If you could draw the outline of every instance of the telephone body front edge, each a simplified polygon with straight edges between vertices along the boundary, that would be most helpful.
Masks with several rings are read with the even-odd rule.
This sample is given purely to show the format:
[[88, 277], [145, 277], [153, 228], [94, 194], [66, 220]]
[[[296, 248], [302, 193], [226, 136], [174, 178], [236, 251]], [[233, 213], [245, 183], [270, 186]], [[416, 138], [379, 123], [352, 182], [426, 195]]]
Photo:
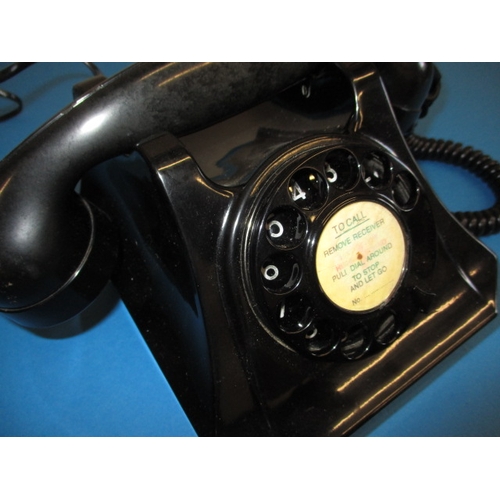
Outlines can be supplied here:
[[[436, 344], [435, 334], [431, 330], [425, 331], [425, 319], [421, 321], [422, 325], [415, 328], [411, 335], [403, 335], [387, 349], [361, 359], [337, 364], [305, 356], [298, 357], [288, 349], [305, 349], [296, 344], [287, 345], [288, 338], [295, 338], [296, 332], [292, 331], [296, 325], [290, 323], [298, 322], [292, 305], [291, 319], [285, 319], [284, 330], [286, 334], [281, 337], [274, 338], [266, 332], [253, 338], [251, 333], [255, 329], [261, 328], [260, 319], [251, 315], [254, 313], [245, 309], [245, 296], [250, 290], [262, 284], [258, 280], [262, 278], [251, 270], [254, 261], [261, 259], [259, 252], [265, 252], [263, 249], [255, 248], [240, 253], [239, 247], [235, 242], [240, 240], [252, 241], [262, 239], [262, 234], [252, 232], [253, 230], [245, 230], [234, 217], [245, 217], [246, 214], [249, 211], [249, 217], [265, 220], [268, 212], [262, 214], [256, 201], [252, 206], [257, 207], [249, 210], [240, 210], [237, 215], [225, 215], [225, 203], [239, 189], [231, 186], [217, 189], [202, 175], [182, 144], [172, 136], [157, 137], [143, 144], [138, 148], [151, 165], [153, 172], [160, 172], [159, 176], [168, 175], [171, 179], [162, 179], [164, 188], [173, 207], [165, 206], [164, 209], [142, 212], [136, 215], [128, 213], [130, 206], [150, 204], [152, 200], [144, 189], [145, 179], [149, 184], [151, 180], [146, 178], [151, 175], [147, 170], [140, 172], [136, 167], [133, 172], [126, 166], [120, 171], [115, 166], [109, 169], [109, 174], [97, 171], [84, 182], [83, 193], [92, 195], [97, 203], [112, 211], [126, 210], [129, 220], [135, 218], [141, 221], [141, 226], [133, 224], [127, 236], [135, 239], [130, 248], [137, 246], [137, 242], [150, 243], [139, 256], [125, 247], [127, 257], [124, 262], [131, 266], [130, 268], [117, 277], [118, 287], [120, 288], [126, 280], [140, 281], [136, 290], [140, 293], [146, 290], [145, 285], [154, 291], [163, 290], [168, 283], [147, 283], [149, 280], [145, 278], [139, 267], [131, 268], [140, 259], [144, 262], [148, 259], [158, 267], [157, 257], [152, 250], [157, 251], [156, 245], [165, 243], [159, 243], [149, 236], [146, 228], [148, 224], [152, 227], [159, 222], [166, 223], [158, 218], [158, 214], [162, 216], [172, 210], [176, 211], [177, 218], [186, 217], [187, 235], [177, 241], [175, 237], [169, 240], [168, 251], [175, 255], [175, 251], [171, 247], [182, 244], [183, 239], [191, 238], [199, 250], [198, 263], [195, 262], [194, 273], [207, 272], [206, 261], [213, 261], [214, 269], [202, 278], [198, 277], [193, 279], [194, 287], [191, 290], [188, 282], [185, 289], [179, 288], [178, 294], [186, 302], [194, 313], [192, 321], [198, 321], [203, 307], [205, 311], [208, 309], [213, 319], [207, 318], [207, 314], [204, 314], [207, 329], [221, 330], [221, 319], [227, 316], [226, 306], [218, 302], [217, 289], [226, 294], [226, 299], [235, 301], [230, 310], [237, 310], [245, 320], [240, 322], [238, 315], [229, 321], [225, 332], [219, 333], [219, 349], [216, 349], [221, 354], [217, 361], [219, 373], [228, 382], [219, 395], [220, 400], [234, 402], [234, 398], [240, 398], [240, 403], [234, 407], [220, 407], [220, 412], [214, 418], [222, 422], [217, 424], [206, 418], [206, 414], [202, 417], [196, 415], [197, 410], [190, 409], [192, 421], [201, 433], [210, 434], [215, 424], [218, 434], [329, 434], [350, 432], [366, 417], [381, 406], [387, 398], [392, 397], [419, 375], [424, 365], [426, 370], [430, 365], [425, 364], [418, 366], [420, 355], [413, 353], [411, 360], [400, 361], [405, 352], [408, 356], [412, 349], [400, 347], [406, 344], [413, 345], [409, 337], [418, 338], [418, 343], [421, 348], [427, 341], [428, 345]], [[279, 181], [273, 180], [275, 184], [267, 189], [267, 198], [273, 198], [274, 195], [270, 194], [277, 185], [284, 186], [279, 189], [286, 192], [290, 188], [285, 184], [290, 182], [287, 170], [299, 172], [299, 185], [307, 176], [302, 175], [301, 169], [306, 168], [309, 178], [315, 171], [321, 173], [320, 167], [314, 165], [314, 158], [323, 154], [323, 151], [338, 150], [340, 145], [342, 150], [359, 147], [362, 152], [367, 146], [334, 142], [323, 134], [298, 143], [295, 137], [292, 142], [294, 144], [290, 158], [277, 157], [273, 158], [272, 171], [280, 172], [280, 168], [284, 177]], [[386, 220], [392, 220], [393, 217], [397, 222], [394, 225], [398, 227], [398, 221], [407, 216], [396, 211], [392, 205], [385, 203], [386, 194], [380, 195], [383, 189], [388, 189], [388, 186], [369, 186], [365, 176], [362, 180], [356, 166], [357, 179], [345, 181], [352, 184], [340, 188], [340, 195], [337, 193], [334, 198], [326, 198], [320, 201], [321, 207], [307, 206], [303, 210], [319, 213], [326, 205], [328, 214], [323, 215], [323, 223], [332, 222], [332, 214], [342, 212], [339, 207], [348, 206], [362, 201], [354, 201], [354, 196], [368, 204], [356, 206], [361, 213], [365, 206], [368, 211], [382, 206], [382, 214]], [[475, 247], [474, 255], [468, 255], [461, 261], [459, 268], [475, 267], [474, 260], [480, 254], [480, 261], [490, 261], [485, 265], [485, 270], [478, 273], [485, 273], [485, 283], [480, 283], [489, 290], [484, 294], [489, 297], [484, 306], [480, 306], [481, 311], [476, 311], [476, 323], [467, 332], [460, 332], [457, 338], [453, 338], [453, 335], [447, 337], [444, 343], [442, 339], [438, 342], [443, 350], [437, 354], [431, 365], [444, 356], [456, 343], [471, 334], [494, 314], [494, 286], [490, 279], [494, 259], [481, 245]], [[400, 224], [404, 228], [400, 239], [405, 249], [408, 239], [423, 241], [420, 250], [424, 255], [432, 251], [426, 247], [425, 241], [429, 246], [438, 246], [440, 248], [439, 268], [444, 269], [448, 265], [448, 284], [455, 282], [458, 284], [464, 281], [461, 272], [455, 274], [452, 279], [453, 259], [463, 259], [467, 252], [457, 252], [459, 255], [450, 260], [447, 255], [450, 251], [436, 235], [426, 233], [422, 228], [415, 230], [418, 234], [409, 236], [411, 223], [406, 222]], [[443, 216], [446, 228], [442, 226], [448, 237], [456, 233], [456, 236], [451, 236], [452, 241], [467, 240], [468, 237], [458, 224], [446, 214], [429, 190], [424, 180], [419, 174], [415, 174], [419, 186], [419, 199], [409, 203], [415, 206], [405, 206], [403, 212], [410, 212], [428, 196], [430, 200], [430, 205], [425, 205], [422, 209], [424, 212], [418, 214], [418, 219], [424, 215], [440, 219]], [[383, 362], [385, 366], [402, 362], [407, 367], [417, 365], [414, 372], [402, 384], [400, 380], [397, 390], [392, 389], [385, 393], [380, 388], [366, 387], [366, 392], [363, 391], [366, 381], [371, 379], [380, 381], [384, 379], [386, 368], [379, 368]], [[184, 357], [178, 361], [182, 364], [194, 364], [188, 367], [191, 374], [195, 374], [197, 369], [203, 373], [201, 377], [196, 378], [196, 386], [188, 388], [206, 395], [211, 394], [210, 386], [203, 386], [202, 381], [210, 384], [210, 379], [202, 371], [207, 367], [200, 366], [202, 361], [208, 362], [208, 351], [201, 329], [201, 340], [194, 342], [190, 339], [188, 348], [182, 347], [179, 349], [192, 350], [195, 345], [202, 350], [204, 347], [206, 351], [204, 355], [201, 351], [190, 359]], [[234, 230], [224, 237], [232, 239], [229, 245], [224, 246], [234, 252], [214, 258], [210, 250], [201, 243], [211, 238], [220, 238], [216, 230], [222, 223], [233, 225]], [[453, 302], [452, 297], [461, 304], [455, 303], [461, 314], [467, 307], [478, 308], [477, 289], [466, 293], [460, 298], [460, 293], [455, 293], [451, 286], [448, 291], [450, 294], [446, 302]], [[417, 304], [412, 319], [421, 313], [420, 310], [428, 306], [427, 302], [433, 302], [434, 288], [431, 291], [419, 288], [418, 297], [405, 298], [403, 302], [415, 301]], [[329, 399], [328, 393], [336, 383], [338, 386], [352, 386], [345, 391], [346, 397], [340, 405], [335, 400], [330, 406], [317, 406], [317, 401], [325, 401]], [[245, 352], [257, 352], [253, 359], [244, 359], [235, 353], [235, 346], [231, 344], [229, 331], [244, 332], [237, 343], [246, 344]], [[269, 407], [263, 412], [259, 404], [256, 404], [252, 392], [258, 392], [247, 379], [257, 374], [259, 389], [265, 394], [267, 390], [267, 399], [263, 406]], [[203, 227], [193, 228], [199, 217], [189, 220], [191, 214], [203, 214], [203, 208], [207, 206], [207, 198], [214, 193], [208, 204], [212, 208], [212, 216]], [[457, 316], [456, 309], [448, 315], [442, 315], [443, 323], [435, 322], [449, 329], [451, 320], [456, 320], [457, 324], [451, 329], [457, 332], [460, 331], [461, 318]], [[181, 191], [171, 186], [188, 182], [195, 188], [189, 192], [191, 199], [187, 203], [181, 196], [176, 200], [176, 194]], [[371, 306], [368, 315], [379, 318], [372, 321], [380, 321], [380, 314], [373, 310], [386, 308], [388, 303], [394, 308], [394, 293], [388, 299], [379, 300], [379, 304], [375, 308]], [[278, 401], [286, 394], [286, 384], [289, 384], [294, 377], [297, 377], [294, 391], [298, 398], [284, 403]], [[276, 366], [285, 373], [281, 381], [273, 380], [279, 386], [264, 387], [267, 373], [277, 373]], [[347, 417], [352, 413], [352, 409], [363, 405], [361, 402], [371, 401], [372, 406], [349, 420]], [[146, 323], [142, 323], [145, 338], [150, 341], [153, 351], [161, 365], [162, 363], [154, 347], [155, 338], [149, 337], [147, 323], [153, 320], [145, 320]], [[259, 189], [249, 189], [247, 185], [244, 187], [249, 192], [261, 192], [260, 185], [265, 185], [265, 177], [247, 181], [259, 185]], [[269, 307], [269, 300], [260, 298], [260, 304], [253, 304], [256, 309]], [[409, 259], [412, 259], [405, 250], [402, 257], [405, 263], [401, 266], [409, 269]], [[201, 306], [192, 292], [197, 289], [202, 296], [204, 304]], [[271, 290], [271, 295], [285, 296], [288, 290]], [[245, 295], [239, 287], [233, 288], [234, 283], [246, 282]], [[180, 230], [167, 222], [166, 226], [173, 235]], [[170, 166], [180, 164], [184, 167], [178, 174]], [[397, 150], [397, 147], [392, 150], [396, 152], [393, 161], [406, 153]], [[189, 266], [182, 269], [183, 276], [188, 276], [192, 272]], [[279, 202], [273, 201], [280, 209], [285, 204], [282, 194]], [[168, 360], [169, 367], [164, 369], [169, 379], [168, 370], [173, 368], [173, 359]], [[308, 215], [306, 226], [314, 224], [314, 220]], [[226, 262], [229, 268], [227, 276], [221, 262]], [[303, 192], [299, 186], [298, 197], [295, 201], [300, 201]], [[156, 294], [143, 295], [142, 300], [148, 300]], [[112, 182], [100, 178], [107, 175], [112, 175]], [[182, 342], [182, 338], [168, 340], [171, 347], [172, 342]], [[399, 320], [399, 315], [392, 315], [390, 322]], [[246, 270], [242, 273], [239, 262], [243, 260], [246, 264], [242, 267]], [[209, 401], [202, 404], [207, 406], [200, 413], [206, 412], [206, 408], [213, 403]], [[340, 416], [334, 412], [340, 406], [343, 408]], [[163, 279], [161, 274], [152, 275], [161, 282]], [[303, 328], [299, 325], [300, 333], [303, 333], [310, 325]], [[289, 284], [293, 292], [298, 283]], [[159, 204], [166, 202], [161, 199], [162, 193], [156, 195], [159, 196]], [[309, 411], [305, 414], [301, 410], [305, 405]], [[181, 254], [186, 250], [184, 247], [177, 250]], [[144, 320], [137, 316], [139, 326]], [[282, 249], [278, 246], [275, 253], [279, 254]], [[264, 266], [265, 269], [272, 269], [274, 265]], [[134, 298], [128, 294], [128, 300], [133, 302]], [[139, 226], [142, 234], [135, 234]], [[177, 388], [187, 385], [185, 380]], [[355, 374], [364, 373], [364, 379]], [[145, 283], [140, 282], [141, 275], [145, 279]], [[214, 218], [213, 215], [219, 213], [219, 219]], [[273, 305], [279, 309], [284, 307], [276, 304]], [[280, 261], [286, 266], [286, 258]], [[355, 193], [356, 186], [362, 191]], [[123, 293], [127, 301], [128, 292]], [[394, 176], [399, 175], [396, 167]], [[322, 173], [328, 179], [328, 172]], [[127, 203], [121, 204], [122, 197]], [[284, 245], [285, 254], [289, 249]], [[399, 279], [404, 280], [409, 273]], [[265, 259], [274, 257], [268, 254]], [[114, 196], [115, 186], [118, 194]], [[162, 308], [155, 304], [158, 311]], [[290, 151], [290, 142], [286, 151]], [[440, 293], [444, 293], [443, 284]], [[214, 342], [212, 333], [210, 342]], [[368, 149], [375, 149], [373, 144]], [[347, 324], [348, 319], [344, 319], [344, 324]], [[241, 408], [248, 408], [241, 413]], [[476, 297], [472, 303], [469, 299]], [[173, 267], [180, 266], [176, 262]], [[338, 201], [343, 195], [344, 200]], [[365, 89], [365, 95], [370, 93]], [[361, 154], [356, 150], [356, 156]], [[326, 195], [320, 193], [320, 198]], [[301, 262], [299, 268], [305, 265]], [[379, 399], [372, 397], [376, 394]], [[126, 184], [132, 180], [133, 184]], [[371, 196], [375, 192], [376, 198]], [[265, 223], [259, 225], [264, 228]], [[214, 300], [207, 305], [207, 301]], [[190, 324], [191, 331], [195, 331]], [[295, 401], [301, 402], [298, 406]], [[347, 194], [342, 193], [343, 188]], [[208, 427], [203, 427], [208, 422]], [[424, 231], [424, 233], [418, 233], [418, 231]], [[137, 292], [131, 294], [137, 296]], [[300, 305], [297, 306], [300, 313]], [[438, 280], [443, 278], [432, 278]], [[239, 373], [239, 380], [236, 376]], [[270, 410], [274, 406], [277, 408]], [[134, 311], [134, 305], [131, 308]]]

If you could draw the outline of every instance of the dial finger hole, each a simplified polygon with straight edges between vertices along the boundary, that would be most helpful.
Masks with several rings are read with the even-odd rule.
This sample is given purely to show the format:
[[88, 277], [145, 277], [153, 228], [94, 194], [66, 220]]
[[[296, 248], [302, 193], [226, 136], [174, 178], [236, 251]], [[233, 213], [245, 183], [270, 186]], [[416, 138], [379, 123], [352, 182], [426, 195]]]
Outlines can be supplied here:
[[327, 197], [327, 185], [322, 175], [314, 169], [308, 168], [302, 168], [295, 173], [290, 180], [288, 189], [292, 201], [298, 206], [303, 209], [308, 210], [320, 208], [326, 201]]
[[377, 152], [378, 153], [373, 152], [365, 157], [362, 163], [362, 171], [364, 182], [370, 187], [374, 189], [380, 189], [389, 185], [392, 177], [392, 167], [390, 159], [385, 154]]
[[312, 306], [306, 298], [300, 295], [294, 295], [285, 299], [278, 305], [277, 320], [280, 327], [284, 332], [292, 334], [304, 331], [311, 324], [313, 310]]
[[266, 218], [265, 229], [268, 240], [273, 246], [282, 249], [289, 249], [294, 248], [300, 244], [305, 238], [307, 227], [307, 223], [303, 214], [293, 207], [280, 207], [270, 213]]
[[300, 280], [301, 274], [299, 264], [294, 256], [290, 254], [277, 254], [265, 260], [261, 267], [261, 271], [262, 281], [265, 288], [274, 293], [282, 293], [290, 291], [297, 285]]
[[359, 172], [358, 163], [353, 154], [346, 150], [342, 149], [337, 149], [332, 151], [326, 156], [324, 166], [327, 182], [331, 185], [339, 189], [348, 189], [354, 186], [358, 178]]
[[344, 357], [349, 360], [356, 360], [363, 356], [368, 349], [370, 345], [367, 329], [363, 326], [356, 326], [344, 335], [340, 343], [340, 350]]
[[386, 346], [392, 343], [400, 334], [394, 314], [391, 313], [386, 316], [377, 329], [374, 334], [374, 337], [377, 343], [382, 346]]
[[319, 357], [324, 356], [332, 352], [337, 347], [339, 340], [339, 336], [331, 324], [325, 321], [316, 323], [316, 322], [311, 325], [305, 333], [306, 347], [310, 354]]
[[410, 174], [406, 172], [402, 172], [396, 176], [392, 187], [393, 197], [399, 207], [404, 210], [410, 210], [416, 205], [419, 194], [419, 188], [416, 179]]

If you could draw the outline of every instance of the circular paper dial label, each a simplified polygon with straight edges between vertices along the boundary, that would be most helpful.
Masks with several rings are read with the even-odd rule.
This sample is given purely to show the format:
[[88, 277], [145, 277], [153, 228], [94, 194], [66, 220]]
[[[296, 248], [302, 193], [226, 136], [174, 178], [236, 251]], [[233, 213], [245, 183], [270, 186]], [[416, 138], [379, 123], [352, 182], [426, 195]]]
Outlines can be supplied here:
[[321, 287], [329, 299], [336, 305], [348, 311], [363, 312], [379, 307], [389, 299], [402, 279], [406, 262], [406, 247], [405, 238], [401, 225], [393, 213], [379, 203], [368, 201], [352, 202], [337, 212], [327, 221], [319, 240], [316, 253], [316, 270]]

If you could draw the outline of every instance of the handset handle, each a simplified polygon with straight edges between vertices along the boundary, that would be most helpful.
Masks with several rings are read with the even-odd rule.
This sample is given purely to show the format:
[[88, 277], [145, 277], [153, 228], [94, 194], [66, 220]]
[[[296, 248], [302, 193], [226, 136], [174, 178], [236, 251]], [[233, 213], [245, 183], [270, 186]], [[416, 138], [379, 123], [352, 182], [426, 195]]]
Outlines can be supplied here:
[[32, 135], [0, 163], [0, 311], [10, 313], [15, 321], [30, 326], [48, 326], [72, 317], [94, 299], [109, 278], [116, 249], [106, 216], [79, 197], [74, 191], [75, 185], [88, 169], [110, 158], [132, 151], [139, 142], [156, 134], [167, 132], [177, 135], [189, 133], [254, 106], [304, 78], [322, 66], [317, 63], [253, 63], [235, 64], [213, 63], [170, 63], [166, 64], [136, 64], [100, 85], [68, 107]]

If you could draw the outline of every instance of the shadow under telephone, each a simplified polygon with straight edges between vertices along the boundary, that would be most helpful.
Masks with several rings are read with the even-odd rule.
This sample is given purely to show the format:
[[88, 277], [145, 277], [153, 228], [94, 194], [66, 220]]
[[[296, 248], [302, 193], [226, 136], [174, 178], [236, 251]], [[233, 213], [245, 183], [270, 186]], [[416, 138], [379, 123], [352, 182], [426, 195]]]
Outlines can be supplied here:
[[[74, 314], [94, 295], [113, 272], [113, 279], [156, 358], [199, 434], [347, 434], [495, 315], [496, 258], [462, 228], [438, 202], [417, 168], [398, 127], [409, 130], [421, 112], [421, 106], [404, 108], [405, 94], [398, 95], [397, 68], [380, 67], [390, 96], [404, 100], [395, 107], [398, 125], [374, 65], [342, 65], [344, 76], [335, 68], [311, 65], [138, 65], [81, 98], [2, 162], [2, 173], [38, 178], [41, 172], [47, 173], [48, 187], [38, 200], [26, 200], [31, 188], [15, 189], [15, 180], [0, 198], [3, 228], [19, 227], [13, 208], [3, 211], [10, 196], [23, 217], [31, 203], [33, 233], [54, 235], [42, 252], [61, 252], [57, 240], [65, 239], [63, 269], [44, 270], [48, 277], [37, 288], [19, 265], [6, 280], [2, 277], [2, 309], [28, 325], [61, 321], [61, 314]], [[83, 180], [83, 202], [73, 194], [74, 183], [92, 166], [136, 147], [145, 162], [134, 157], [95, 169]], [[432, 88], [433, 69], [423, 68], [410, 76], [419, 82], [412, 96], [423, 104]], [[47, 227], [44, 210], [65, 207], [59, 221]], [[441, 147], [416, 141], [415, 146], [430, 154]], [[32, 172], [34, 158], [44, 158], [38, 172]], [[41, 262], [39, 242], [32, 262]], [[101, 242], [99, 250], [84, 242]]]

